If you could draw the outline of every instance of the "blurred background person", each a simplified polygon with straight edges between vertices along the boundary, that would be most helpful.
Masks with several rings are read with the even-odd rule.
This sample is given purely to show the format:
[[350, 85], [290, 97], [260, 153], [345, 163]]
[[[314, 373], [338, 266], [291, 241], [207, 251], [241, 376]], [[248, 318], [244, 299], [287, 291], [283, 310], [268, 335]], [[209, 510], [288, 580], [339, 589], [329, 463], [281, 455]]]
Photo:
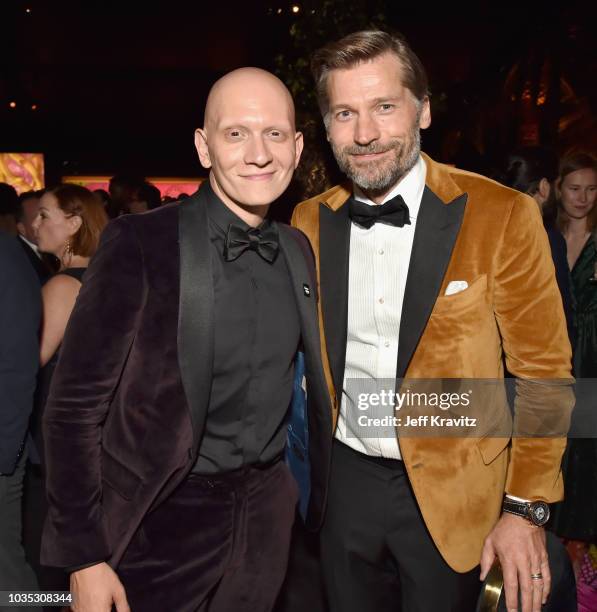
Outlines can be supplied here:
[[68, 576], [60, 570], [39, 566], [39, 553], [41, 531], [46, 513], [45, 490], [43, 484], [43, 440], [41, 436], [41, 420], [64, 333], [90, 259], [97, 249], [101, 233], [109, 220], [99, 198], [84, 187], [72, 184], [62, 184], [45, 192], [41, 199], [38, 215], [33, 225], [40, 251], [54, 255], [60, 262], [58, 271], [42, 288], [43, 313], [39, 353], [41, 368], [38, 378], [35, 409], [31, 424], [31, 428], [37, 454], [41, 457], [41, 465], [30, 465], [27, 490], [25, 528], [26, 533], [25, 542], [28, 557], [37, 573], [41, 589], [68, 590]]
[[43, 194], [43, 190], [38, 191], [30, 191], [20, 194], [18, 200], [19, 202], [16, 219], [19, 242], [26, 254], [37, 275], [42, 286], [56, 270], [58, 262], [54, 256], [40, 252], [38, 247], [33, 224], [38, 214], [40, 203], [40, 199]]
[[110, 203], [107, 211], [109, 218], [115, 218], [130, 211], [130, 204], [138, 199], [138, 192], [145, 183], [144, 178], [136, 175], [121, 174], [117, 174], [110, 179], [109, 188]]
[[[572, 291], [575, 302], [575, 318], [577, 337], [574, 349], [574, 369], [577, 380], [597, 378], [597, 167], [597, 160], [589, 154], [577, 153], [565, 157], [561, 160], [556, 187], [555, 215], [556, 225], [566, 240], [568, 265], [571, 271]], [[553, 521], [554, 531], [570, 541], [568, 548], [576, 562], [579, 603], [579, 609], [597, 610], [597, 440], [593, 438], [571, 438], [563, 462], [565, 493], [564, 501], [556, 506]], [[589, 397], [589, 411], [595, 411], [595, 396]], [[583, 404], [576, 409], [587, 409]]]
[[38, 367], [38, 331], [41, 311], [40, 288], [35, 274], [15, 238], [0, 231], [0, 475], [0, 590], [36, 590], [38, 586], [33, 571], [26, 561], [22, 543], [22, 495], [26, 456], [24, 445], [28, 422], [32, 407]]
[[6, 183], [0, 183], [0, 230], [13, 236], [18, 234], [16, 223], [16, 219], [18, 210], [18, 195], [14, 187]]
[[128, 212], [134, 214], [158, 208], [162, 205], [161, 193], [157, 187], [148, 182], [144, 182], [136, 191], [133, 200], [128, 203]]
[[494, 178], [506, 185], [531, 196], [535, 199], [542, 213], [544, 222], [548, 237], [558, 285], [562, 298], [570, 341], [573, 348], [576, 342], [573, 311], [573, 300], [571, 286], [570, 273], [568, 265], [566, 241], [555, 223], [554, 204], [554, 184], [558, 175], [558, 159], [555, 153], [547, 148], [537, 147], [527, 147], [510, 154], [505, 159], [500, 170], [496, 174]]
[[517, 190], [530, 195], [538, 202], [543, 214], [545, 206], [553, 197], [553, 191], [552, 186], [558, 175], [558, 159], [556, 153], [544, 147], [524, 147], [507, 156], [501, 170], [501, 182]]
[[108, 220], [102, 205], [96, 196], [84, 187], [72, 184], [63, 184], [46, 192], [41, 198], [39, 213], [34, 223], [39, 250], [56, 256], [60, 262], [57, 274], [45, 285], [42, 293], [43, 303], [43, 320], [40, 355], [42, 367], [55, 359], [73, 306], [81, 285], [83, 274], [98, 245], [101, 233]]
[[105, 210], [108, 211], [111, 204], [111, 200], [110, 195], [107, 190], [101, 189], [96, 189], [92, 191], [100, 200]]

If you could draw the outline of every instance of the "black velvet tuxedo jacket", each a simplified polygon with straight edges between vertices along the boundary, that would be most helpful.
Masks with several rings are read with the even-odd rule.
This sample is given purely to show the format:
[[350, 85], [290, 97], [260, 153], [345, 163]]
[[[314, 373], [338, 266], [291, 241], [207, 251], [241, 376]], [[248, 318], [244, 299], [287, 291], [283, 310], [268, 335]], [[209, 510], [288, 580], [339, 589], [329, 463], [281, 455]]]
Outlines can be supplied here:
[[[196, 460], [207, 416], [212, 375], [214, 332], [214, 300], [206, 203], [201, 190], [181, 204], [170, 205], [145, 214], [120, 217], [105, 229], [99, 249], [91, 263], [67, 328], [44, 416], [49, 512], [42, 541], [42, 563], [66, 568], [104, 559], [116, 567], [144, 516], [166, 498], [185, 479]], [[307, 380], [311, 493], [307, 523], [314, 528], [320, 524], [325, 498], [331, 443], [331, 405], [321, 364], [313, 257], [304, 235], [285, 225], [279, 225], [280, 248], [287, 261], [299, 311]]]

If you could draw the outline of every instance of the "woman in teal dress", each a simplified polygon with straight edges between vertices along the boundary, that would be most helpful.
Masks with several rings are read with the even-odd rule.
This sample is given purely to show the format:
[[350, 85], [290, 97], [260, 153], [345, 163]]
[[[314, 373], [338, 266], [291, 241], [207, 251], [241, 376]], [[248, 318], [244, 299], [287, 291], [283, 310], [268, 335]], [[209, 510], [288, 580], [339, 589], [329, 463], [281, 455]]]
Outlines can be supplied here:
[[[583, 383], [583, 379], [597, 379], [597, 160], [586, 154], [575, 154], [562, 159], [556, 191], [558, 201], [557, 216], [557, 225], [566, 240], [569, 267], [571, 272], [572, 292], [575, 303], [575, 319], [577, 336], [573, 352], [574, 373], [581, 388], [589, 391], [578, 398], [577, 410], [592, 414], [591, 422], [595, 423], [595, 412], [597, 408], [597, 394], [593, 393], [595, 385], [590, 380]], [[563, 464], [565, 500], [554, 508], [553, 530], [560, 536], [575, 541], [582, 561], [589, 549], [597, 544], [597, 439], [593, 437], [574, 437], [569, 440]], [[590, 580], [597, 589], [597, 567], [596, 572]], [[581, 597], [580, 589], [583, 576], [579, 576], [579, 602]], [[582, 419], [578, 430], [582, 436]]]

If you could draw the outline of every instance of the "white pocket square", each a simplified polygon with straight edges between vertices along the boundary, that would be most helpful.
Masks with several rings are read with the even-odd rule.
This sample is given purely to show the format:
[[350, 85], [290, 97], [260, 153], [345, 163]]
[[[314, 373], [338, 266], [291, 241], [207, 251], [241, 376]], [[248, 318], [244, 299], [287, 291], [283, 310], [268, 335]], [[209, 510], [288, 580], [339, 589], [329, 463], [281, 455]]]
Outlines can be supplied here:
[[460, 292], [468, 288], [468, 283], [463, 280], [459, 280], [455, 281], [450, 281], [447, 287], [445, 292], [445, 296], [449, 296]]

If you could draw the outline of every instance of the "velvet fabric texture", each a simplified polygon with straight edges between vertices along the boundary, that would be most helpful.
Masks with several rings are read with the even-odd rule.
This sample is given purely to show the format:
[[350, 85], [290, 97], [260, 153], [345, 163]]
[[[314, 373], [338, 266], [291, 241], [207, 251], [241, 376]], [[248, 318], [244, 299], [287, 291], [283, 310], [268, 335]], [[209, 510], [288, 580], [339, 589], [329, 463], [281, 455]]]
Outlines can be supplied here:
[[[117, 567], [133, 536], [150, 510], [157, 508], [182, 483], [196, 461], [207, 412], [213, 362], [213, 290], [205, 200], [200, 191], [187, 200], [140, 215], [124, 216], [112, 222], [103, 233], [101, 245], [91, 262], [65, 334], [44, 417], [49, 511], [42, 542], [42, 563], [53, 566], [73, 567], [104, 560]], [[313, 262], [306, 239], [296, 230], [280, 224], [280, 248], [286, 258], [299, 311], [309, 403], [311, 490], [308, 523], [319, 525], [325, 500], [331, 441], [330, 399], [326, 388], [319, 348], [316, 296], [305, 297], [304, 285], [312, 284]]]
[[117, 570], [126, 589], [129, 605], [133, 611], [156, 612], [171, 610], [178, 612], [267, 612], [271, 610], [284, 579], [297, 497], [297, 486], [285, 464], [280, 461], [267, 469], [244, 468], [220, 476], [208, 477], [193, 474], [162, 504], [147, 516], [131, 542]]
[[[573, 403], [570, 344], [547, 237], [535, 202], [531, 198], [479, 175], [442, 165], [423, 155], [428, 172], [414, 239], [401, 320], [397, 376], [413, 379], [457, 378], [502, 379], [504, 355], [508, 369], [517, 379], [516, 418], [518, 422], [552, 418], [566, 432]], [[401, 437], [400, 448], [419, 507], [436, 546], [451, 568], [464, 573], [479, 563], [483, 541], [500, 516], [504, 492], [527, 499], [561, 500], [563, 491], [560, 463], [566, 440], [564, 434], [551, 438], [494, 437], [490, 428], [476, 432], [475, 438]], [[334, 400], [333, 423], [335, 428], [341, 394], [345, 350], [350, 222], [344, 205], [350, 196], [350, 186], [338, 186], [299, 205], [294, 211], [292, 223], [307, 235], [315, 252], [320, 285], [321, 350], [329, 389]], [[446, 297], [448, 283], [465, 279], [468, 289]], [[497, 405], [496, 418], [507, 414], [506, 402]]]

